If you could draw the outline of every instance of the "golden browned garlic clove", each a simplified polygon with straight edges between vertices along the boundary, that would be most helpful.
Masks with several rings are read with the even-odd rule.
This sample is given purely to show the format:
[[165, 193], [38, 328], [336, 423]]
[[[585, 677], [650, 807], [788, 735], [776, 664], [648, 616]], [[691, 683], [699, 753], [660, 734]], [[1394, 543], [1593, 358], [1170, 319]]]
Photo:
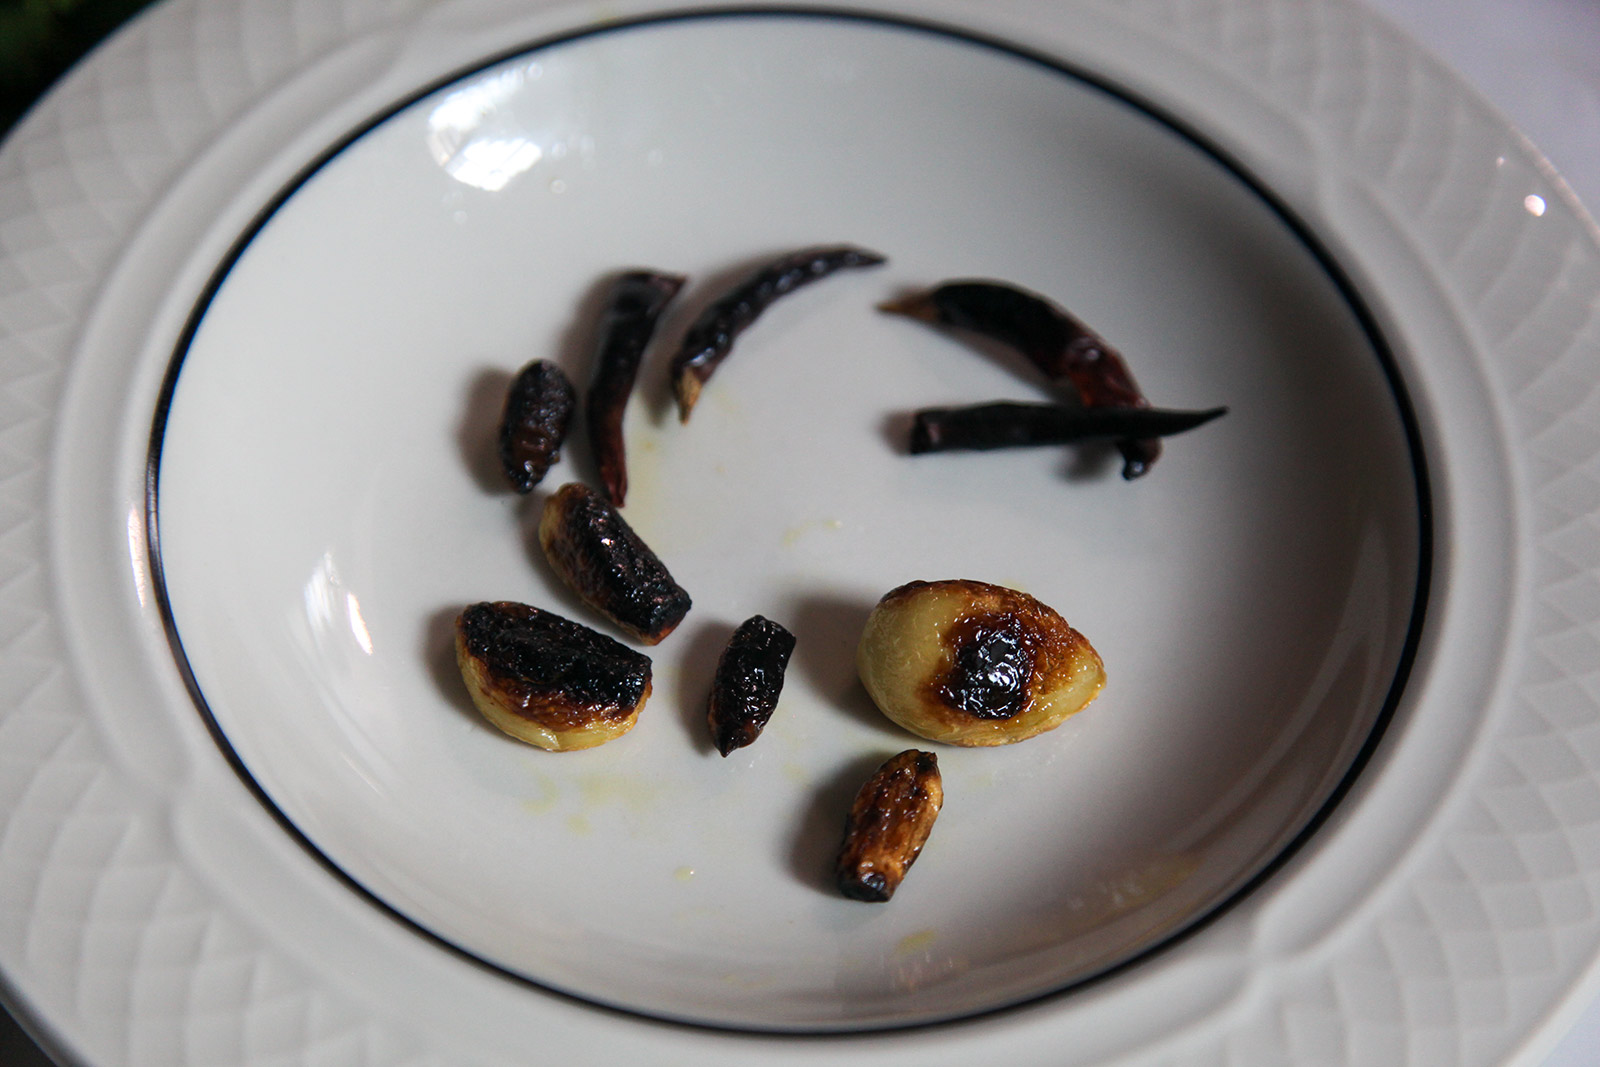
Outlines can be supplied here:
[[1052, 729], [1093, 700], [1105, 682], [1103, 663], [1091, 645], [1054, 610], [1021, 591], [968, 579], [909, 583], [888, 592], [870, 614], [857, 652], [858, 675], [885, 716], [920, 737], [961, 746], [988, 746], [1014, 743]]
[[456, 659], [475, 706], [494, 725], [514, 737], [548, 750], [561, 751], [594, 747], [630, 731], [652, 690], [650, 658], [592, 629], [549, 612], [513, 601], [469, 605], [456, 620]]
[[836, 863], [836, 884], [845, 897], [866, 902], [885, 902], [891, 898], [927, 841], [943, 802], [942, 782], [935, 754], [909, 749], [885, 761], [860, 789], [847, 816], [845, 838]]

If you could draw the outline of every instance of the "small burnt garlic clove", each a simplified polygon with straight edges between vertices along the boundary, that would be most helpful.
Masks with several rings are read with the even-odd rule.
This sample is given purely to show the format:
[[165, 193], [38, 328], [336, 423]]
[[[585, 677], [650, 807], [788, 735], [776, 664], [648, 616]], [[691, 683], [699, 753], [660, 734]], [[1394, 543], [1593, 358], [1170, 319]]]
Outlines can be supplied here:
[[734, 633], [719, 659], [708, 704], [708, 723], [713, 741], [723, 757], [754, 742], [775, 711], [782, 688], [786, 669], [795, 645], [795, 637], [781, 625], [757, 614], [745, 621]]
[[927, 841], [943, 803], [942, 782], [935, 754], [909, 749], [884, 762], [857, 793], [847, 817], [844, 840], [835, 865], [836, 885], [845, 897], [866, 902], [886, 902], [892, 897]]
[[521, 370], [509, 388], [499, 433], [499, 454], [503, 470], [512, 486], [518, 493], [527, 494], [541, 481], [559, 456], [576, 402], [576, 390], [559, 366], [547, 360], [535, 360]]

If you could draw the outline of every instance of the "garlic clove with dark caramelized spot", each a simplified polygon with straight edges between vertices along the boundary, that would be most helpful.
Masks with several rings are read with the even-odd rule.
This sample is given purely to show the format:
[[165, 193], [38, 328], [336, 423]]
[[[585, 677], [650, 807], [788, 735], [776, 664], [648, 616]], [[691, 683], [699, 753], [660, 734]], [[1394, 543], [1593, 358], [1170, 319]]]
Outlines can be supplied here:
[[977, 581], [911, 582], [888, 592], [870, 614], [857, 653], [858, 672], [868, 692], [885, 716], [916, 735], [932, 740], [962, 746], [989, 746], [1014, 743], [1054, 728], [1091, 702], [1105, 683], [1104, 667], [1094, 648], [1055, 611], [1021, 591]]

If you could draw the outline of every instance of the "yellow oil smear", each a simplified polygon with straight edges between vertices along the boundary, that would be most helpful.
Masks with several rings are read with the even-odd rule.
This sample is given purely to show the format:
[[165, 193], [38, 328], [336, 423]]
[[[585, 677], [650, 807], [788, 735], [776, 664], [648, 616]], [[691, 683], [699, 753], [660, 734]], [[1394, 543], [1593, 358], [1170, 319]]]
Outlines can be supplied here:
[[692, 880], [696, 873], [693, 867], [684, 865], [679, 867], [673, 872], [673, 876], [677, 881], [684, 882]]
[[567, 817], [567, 828], [573, 834], [581, 836], [589, 834], [591, 830], [591, 825], [585, 815], [578, 813]]
[[543, 774], [535, 774], [538, 793], [523, 799], [521, 805], [524, 810], [532, 814], [547, 814], [555, 808], [560, 798], [559, 786], [550, 778]]
[[835, 531], [842, 530], [845, 524], [842, 520], [835, 518], [829, 518], [820, 520], [812, 519], [790, 527], [784, 531], [781, 537], [781, 543], [784, 548], [793, 548], [809, 533], [814, 530]]
[[930, 947], [937, 937], [936, 931], [932, 929], [926, 929], [909, 934], [900, 939], [895, 950], [897, 954], [905, 954], [917, 952]]
[[809, 769], [804, 765], [794, 762], [786, 762], [782, 767], [782, 774], [792, 782], [798, 785], [808, 785], [811, 781], [811, 775]]
[[584, 807], [597, 807], [612, 804], [620, 804], [635, 812], [645, 812], [653, 809], [659, 797], [659, 787], [627, 776], [611, 774], [592, 774], [579, 779], [579, 794]]
[[991, 789], [996, 785], [995, 773], [991, 768], [972, 772], [966, 778], [965, 785], [972, 789]]

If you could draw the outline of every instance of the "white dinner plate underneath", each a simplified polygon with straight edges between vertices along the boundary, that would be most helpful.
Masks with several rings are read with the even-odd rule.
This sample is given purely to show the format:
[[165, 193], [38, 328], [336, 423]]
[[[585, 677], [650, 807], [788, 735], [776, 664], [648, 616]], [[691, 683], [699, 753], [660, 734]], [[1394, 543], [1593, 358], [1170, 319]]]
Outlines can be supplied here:
[[[659, 22], [665, 5], [266, 3], [173, 1], [138, 19], [47, 99], [0, 151], [6, 696], [0, 716], [0, 960], [6, 990], [51, 1040], [87, 1063], [839, 1062], [1497, 1063], [1539, 1054], [1600, 959], [1596, 785], [1592, 476], [1600, 255], [1592, 228], [1516, 133], [1388, 28], [1343, 1], [1177, 4], [871, 2], [840, 13], [698, 14]], [[769, 254], [830, 240], [858, 242], [890, 257], [787, 296], [743, 336], [686, 426], [671, 418], [656, 357], [630, 409], [631, 520], [696, 599], [682, 628], [653, 650], [657, 689], [633, 733], [591, 753], [546, 755], [496, 734], [472, 713], [449, 663], [449, 620], [475, 599], [524, 599], [605, 628], [553, 580], [529, 534], [544, 491], [593, 471], [578, 442], [530, 503], [496, 488], [485, 455], [498, 388], [527, 359], [553, 357], [586, 382], [583, 308], [606, 272], [638, 265], [691, 274], [686, 305]], [[891, 903], [865, 906], [833, 895], [826, 872], [849, 793], [878, 759], [917, 742], [879, 718], [853, 677], [852, 644], [873, 599], [902, 580], [959, 575], [1023, 587], [1061, 610], [1106, 657], [1105, 694], [1059, 730], [1010, 749], [940, 751], [948, 803], [925, 852]], [[883, 298], [956, 275], [995, 275], [1051, 295], [1113, 339], [1156, 404], [1231, 410], [1169, 446], [1151, 475], [1125, 484], [1107, 459], [1061, 452], [907, 456], [900, 437], [915, 406], [1050, 395], [1020, 361], [874, 309]], [[759, 742], [722, 760], [699, 732], [710, 667], [731, 626], [756, 611], [787, 623], [800, 640], [780, 712]]]

